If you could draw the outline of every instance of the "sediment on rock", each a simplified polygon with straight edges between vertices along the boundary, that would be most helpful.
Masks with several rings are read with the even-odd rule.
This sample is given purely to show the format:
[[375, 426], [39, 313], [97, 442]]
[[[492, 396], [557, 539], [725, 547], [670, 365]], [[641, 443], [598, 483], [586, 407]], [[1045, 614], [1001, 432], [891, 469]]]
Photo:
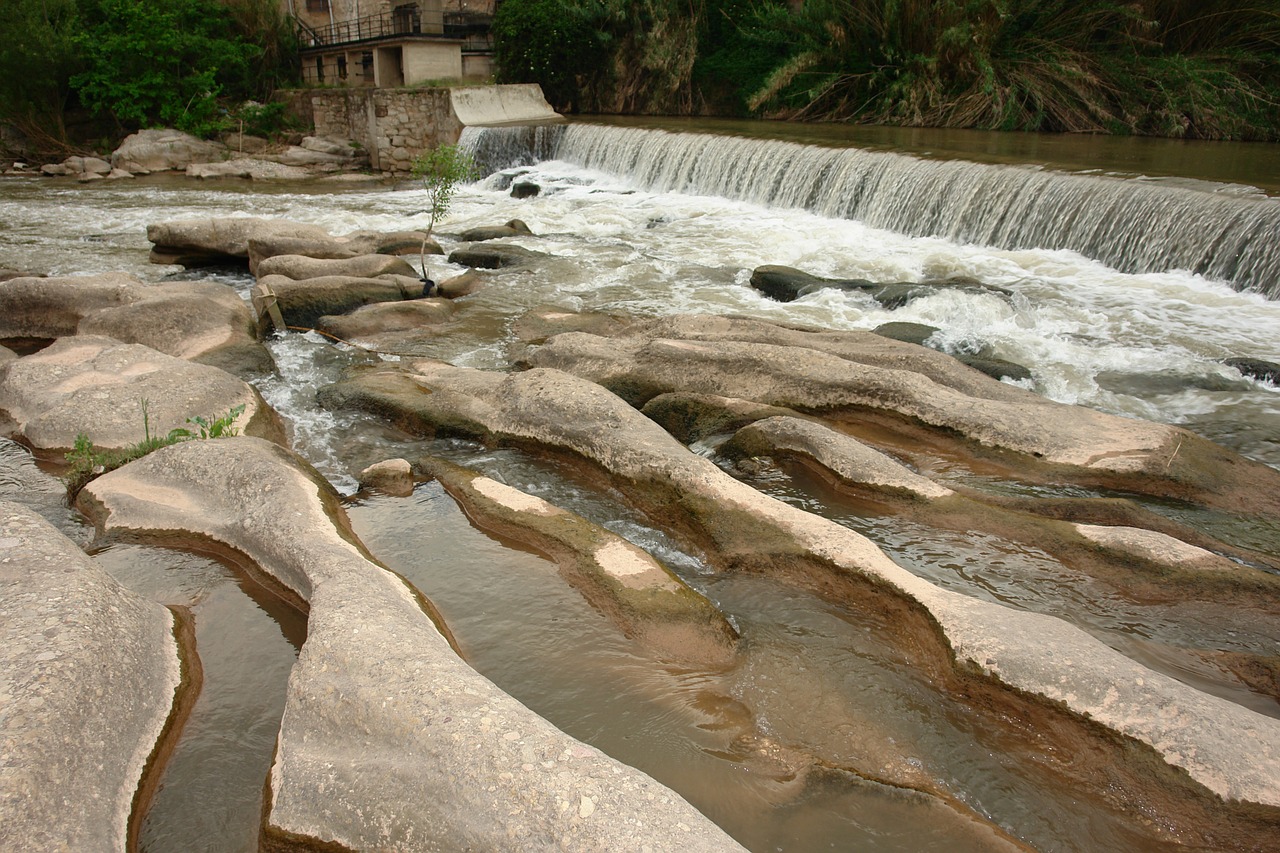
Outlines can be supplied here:
[[480, 528], [534, 547], [552, 557], [565, 579], [625, 633], [666, 660], [720, 667], [732, 659], [737, 633], [714, 606], [646, 552], [613, 533], [573, 513], [480, 474], [436, 458], [424, 458], [417, 463], [422, 472], [438, 480], [466, 510], [469, 519]]
[[292, 674], [269, 786], [265, 833], [268, 848], [300, 841], [357, 849], [436, 850], [443, 845], [478, 849], [551, 848], [574, 851], [653, 848], [738, 851], [742, 849], [677, 795], [642, 774], [565, 735], [467, 667], [433, 623], [420, 595], [403, 579], [374, 562], [344, 522], [334, 491], [301, 460], [279, 447], [251, 438], [235, 438], [166, 447], [92, 482], [81, 501], [104, 533], [142, 535], [179, 531], [233, 548], [309, 604], [307, 636]]
[[[666, 528], [693, 538], [718, 566], [778, 574], [856, 607], [892, 611], [904, 650], [913, 663], [982, 709], [1007, 709], [994, 713], [1035, 714], [1049, 728], [1101, 750], [1117, 732], [1128, 745], [1112, 758], [1122, 763], [1123, 797], [1135, 804], [1172, 796], [1161, 810], [1180, 816], [1196, 814], [1182, 829], [1219, 836], [1250, 813], [1225, 806], [1216, 797], [1280, 806], [1280, 722], [1204, 694], [1137, 664], [1059, 619], [999, 606], [936, 587], [897, 566], [869, 541], [844, 527], [774, 500], [731, 478], [709, 461], [696, 456], [617, 397], [594, 384], [553, 369], [505, 375], [415, 361], [406, 371], [379, 370], [357, 376], [327, 394], [328, 402], [397, 413], [400, 423], [426, 435], [466, 433], [490, 442], [510, 443], [576, 457], [601, 473]], [[1100, 764], [1088, 768], [1055, 766], [1065, 776], [1105, 772]], [[1076, 783], [1099, 785], [1101, 780], [1076, 778]], [[1270, 811], [1259, 827], [1277, 819]], [[1239, 736], [1249, 731], [1247, 747]]]

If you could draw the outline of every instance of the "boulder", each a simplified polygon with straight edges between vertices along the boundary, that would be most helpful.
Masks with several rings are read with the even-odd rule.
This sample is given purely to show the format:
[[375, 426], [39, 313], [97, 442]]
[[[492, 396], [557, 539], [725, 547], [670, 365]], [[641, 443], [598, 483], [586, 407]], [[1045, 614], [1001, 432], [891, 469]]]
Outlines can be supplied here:
[[1274, 384], [1280, 386], [1280, 364], [1260, 359], [1235, 357], [1226, 359], [1225, 364], [1238, 370], [1243, 376]]
[[467, 272], [457, 275], [436, 283], [429, 288], [432, 295], [447, 299], [457, 299], [482, 290], [486, 285], [486, 279], [474, 270], [468, 270]]
[[488, 244], [455, 250], [447, 257], [450, 263], [476, 268], [495, 269], [526, 264], [538, 258], [549, 257], [545, 254], [514, 245], [502, 244]]
[[891, 322], [882, 324], [874, 329], [872, 333], [899, 341], [928, 347], [928, 340], [942, 329], [937, 327], [925, 324], [909, 322]]
[[989, 356], [966, 354], [959, 354], [954, 357], [962, 363], [986, 375], [998, 380], [1031, 381], [1033, 376], [1030, 370], [1023, 366], [1007, 360]]
[[[501, 375], [424, 360], [366, 372], [322, 393], [324, 403], [379, 411], [401, 425], [427, 435], [467, 435], [492, 443], [513, 443], [581, 461], [636, 501], [655, 522], [684, 532], [704, 548], [715, 567], [810, 577], [814, 587], [854, 608], [866, 608], [894, 626], [902, 645], [947, 696], [962, 696], [977, 715], [1019, 713], [1026, 695], [1042, 697], [1037, 713], [1055, 711], [1053, 725], [1074, 726], [1091, 749], [1107, 750], [1106, 769], [1083, 784], [1116, 785], [1113, 769], [1140, 792], [1147, 785], [1164, 796], [1199, 798], [1182, 786], [1187, 776], [1221, 798], [1280, 806], [1280, 720], [1197, 690], [1135, 662], [1062, 619], [992, 603], [937, 586], [899, 566], [870, 541], [842, 525], [770, 497], [729, 476], [709, 460], [690, 452], [624, 401], [597, 385], [550, 368]], [[1140, 756], [1116, 745], [1115, 734], [1146, 744], [1152, 752]], [[707, 345], [684, 342], [670, 349], [687, 357]], [[684, 374], [702, 376], [707, 363], [684, 361]]]
[[378, 232], [358, 231], [343, 237], [303, 238], [288, 236], [256, 236], [249, 241], [249, 269], [256, 273], [258, 264], [264, 259], [281, 255], [297, 255], [320, 259], [346, 259], [368, 254], [401, 255], [418, 255], [425, 249], [426, 254], [443, 254], [441, 247], [432, 239], [427, 239], [424, 244], [425, 233], [417, 231]]
[[302, 280], [294, 280], [278, 274], [261, 277], [252, 292], [253, 304], [260, 318], [266, 315], [271, 301], [279, 308], [287, 325], [295, 327], [316, 328], [322, 316], [344, 314], [362, 306], [376, 303], [420, 298], [423, 284], [417, 279], [398, 278], [367, 278], [347, 276], [324, 276]]
[[235, 177], [256, 180], [300, 180], [310, 177], [311, 173], [304, 168], [252, 158], [240, 158], [210, 163], [195, 163], [187, 167], [185, 171], [187, 176], [202, 179]]
[[679, 393], [659, 394], [647, 402], [641, 410], [643, 414], [661, 426], [680, 442], [687, 445], [717, 435], [728, 435], [749, 424], [768, 418], [793, 415], [791, 410], [775, 406], [764, 405], [751, 401], [711, 395]]
[[227, 148], [218, 143], [201, 140], [189, 134], [170, 129], [150, 129], [140, 131], [127, 137], [111, 156], [111, 166], [135, 174], [146, 174], [159, 171], [184, 170], [193, 163], [221, 161], [227, 152]]
[[375, 490], [395, 497], [408, 497], [413, 493], [415, 484], [412, 466], [406, 459], [393, 459], [383, 461], [367, 467], [359, 473], [358, 481], [362, 489]]
[[185, 686], [198, 691], [184, 676], [173, 613], [124, 589], [77, 546], [34, 513], [10, 502], [0, 501], [0, 745], [4, 751], [0, 774], [0, 848], [8, 850], [128, 850], [132, 817], [145, 811], [144, 776], [160, 772], [150, 764], [168, 725], [182, 723], [174, 712]]
[[431, 327], [446, 323], [453, 315], [453, 307], [447, 300], [428, 298], [397, 302], [381, 302], [362, 306], [348, 314], [321, 316], [317, 322], [317, 329], [345, 340], [371, 341], [378, 340], [390, 333], [407, 332], [423, 332]]
[[294, 222], [253, 217], [221, 217], [185, 220], [173, 220], [147, 225], [147, 238], [153, 245], [151, 259], [153, 263], [180, 264], [187, 267], [245, 262], [249, 259], [249, 240], [284, 237], [317, 240], [333, 240], [332, 236], [320, 226]]
[[243, 432], [283, 441], [280, 423], [252, 386], [220, 369], [178, 359], [141, 345], [127, 344], [102, 336], [83, 335], [61, 339], [37, 353], [0, 365], [0, 408], [13, 420], [16, 434], [33, 447], [44, 450], [69, 450], [80, 433], [88, 434], [96, 447], [119, 450], [143, 441], [148, 429], [152, 436], [166, 436], [172, 428], [187, 427], [189, 417], [218, 418], [237, 406], [245, 406], [235, 425]]
[[133, 179], [135, 176], [126, 170], [117, 168], [113, 168], [106, 176], [107, 180]]
[[488, 226], [473, 228], [462, 233], [460, 239], [465, 242], [475, 242], [523, 236], [533, 236], [532, 232], [522, 220], [514, 219], [500, 226]]
[[535, 197], [540, 194], [542, 188], [538, 184], [528, 181], [520, 181], [512, 184], [510, 195], [514, 198], [521, 199]]
[[280, 276], [296, 280], [302, 280], [327, 276], [343, 276], [361, 278], [375, 278], [382, 275], [393, 274], [417, 278], [417, 272], [410, 264], [399, 257], [390, 255], [366, 254], [347, 259], [320, 259], [297, 255], [281, 255], [265, 258], [258, 264], [256, 272], [257, 277]]
[[251, 155], [259, 153], [270, 147], [270, 141], [265, 138], [237, 132], [231, 132], [223, 135], [221, 140], [228, 150], [237, 154], [247, 154]]
[[0, 283], [0, 338], [50, 339], [79, 334], [105, 335], [126, 343], [142, 344], [172, 356], [222, 367], [237, 375], [250, 376], [273, 370], [272, 357], [258, 340], [254, 318], [241, 298], [231, 288], [212, 282], [147, 283], [125, 273], [109, 273], [92, 276], [22, 278]]
[[434, 609], [403, 579], [370, 560], [350, 530], [334, 527], [342, 518], [333, 489], [289, 452], [254, 439], [240, 438], [170, 446], [93, 481], [80, 501], [104, 532], [166, 535], [179, 530], [242, 553], [267, 580], [308, 604], [307, 636], [290, 679], [266, 800], [264, 832], [268, 846], [287, 843], [361, 850], [515, 849], [739, 851], [743, 849], [677, 795], [640, 773], [565, 735], [468, 667], [433, 623]]
[[366, 167], [369, 163], [368, 153], [351, 141], [309, 136], [304, 137], [300, 145], [289, 146], [283, 152], [272, 154], [260, 154], [261, 158], [292, 167], [305, 167], [322, 170], [352, 169]]
[[513, 332], [520, 341], [527, 344], [540, 344], [556, 334], [572, 331], [582, 331], [605, 336], [619, 333], [629, 325], [630, 321], [620, 316], [598, 312], [576, 312], [553, 306], [542, 306], [526, 312], [517, 319], [513, 327]]
[[63, 164], [60, 163], [56, 164], [43, 164], [40, 169], [41, 175], [51, 177], [65, 176], [73, 173]]
[[865, 290], [876, 286], [874, 282], [863, 279], [831, 279], [821, 278], [791, 267], [775, 265], [758, 266], [753, 272], [750, 281], [752, 287], [775, 301], [789, 302], [822, 289], [833, 288], [843, 290]]
[[563, 577], [625, 634], [668, 661], [705, 666], [724, 666], [732, 660], [738, 634], [710, 602], [643, 550], [615, 534], [575, 514], [485, 476], [440, 459], [430, 458], [419, 463], [422, 470], [439, 481], [464, 508], [469, 519], [481, 529], [528, 545], [554, 559]]

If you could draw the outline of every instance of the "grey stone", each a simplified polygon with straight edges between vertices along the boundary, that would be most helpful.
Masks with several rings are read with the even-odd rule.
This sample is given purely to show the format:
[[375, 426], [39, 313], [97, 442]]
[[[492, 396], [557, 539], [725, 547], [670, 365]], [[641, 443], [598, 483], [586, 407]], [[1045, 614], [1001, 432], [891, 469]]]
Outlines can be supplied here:
[[257, 276], [279, 275], [296, 280], [301, 280], [326, 276], [344, 276], [360, 278], [373, 278], [386, 274], [397, 274], [417, 278], [417, 273], [409, 263], [397, 256], [378, 254], [366, 254], [347, 259], [319, 259], [298, 255], [278, 255], [259, 261], [256, 272]]
[[141, 401], [147, 401], [150, 433], [162, 437], [172, 429], [188, 427], [187, 417], [220, 417], [237, 405], [246, 407], [236, 423], [244, 432], [282, 439], [278, 420], [251, 386], [221, 369], [178, 359], [141, 345], [125, 344], [108, 337], [84, 335], [61, 339], [37, 353], [0, 365], [0, 406], [15, 423], [16, 433], [32, 446], [41, 449], [71, 449], [79, 433], [85, 432], [99, 448], [118, 449], [143, 441], [145, 433]]
[[[453, 313], [453, 306], [447, 301], [440, 299], [425, 298], [396, 302], [380, 302], [360, 307], [348, 314], [323, 316], [317, 321], [317, 329], [345, 340], [353, 340], [376, 344], [392, 333], [417, 332], [430, 336], [429, 328], [448, 322]], [[405, 339], [398, 337], [391, 339], [398, 342]]]
[[186, 176], [201, 179], [211, 179], [232, 177], [254, 180], [300, 180], [310, 177], [311, 173], [304, 168], [252, 158], [239, 158], [211, 163], [194, 163], [185, 169]]
[[265, 832], [270, 839], [313, 839], [350, 849], [437, 850], [441, 849], [676, 850], [738, 850], [742, 849], [677, 795], [642, 774], [565, 735], [466, 666], [437, 628], [406, 581], [367, 559], [351, 533], [334, 528], [336, 493], [283, 449], [253, 439], [239, 438], [171, 446], [97, 479], [83, 493], [82, 502], [104, 530], [139, 533], [185, 530], [244, 553], [265, 575], [309, 604], [307, 636], [290, 680], [274, 766], [270, 775]]
[[270, 303], [274, 301], [288, 326], [316, 328], [322, 316], [343, 314], [372, 303], [415, 299], [421, 296], [422, 284], [419, 279], [406, 277], [370, 278], [347, 276], [326, 276], [297, 280], [278, 275], [261, 277], [252, 292], [253, 303], [259, 317], [265, 317]]
[[482, 246], [474, 246], [453, 251], [447, 260], [451, 263], [478, 268], [493, 269], [521, 265], [542, 257], [548, 257], [545, 253], [538, 252], [514, 245], [490, 243]]
[[[596, 385], [557, 370], [538, 368], [515, 374], [490, 373], [426, 360], [360, 375], [325, 393], [327, 403], [393, 412], [399, 424], [427, 434], [467, 434], [487, 440], [536, 445], [592, 463], [657, 519], [669, 516], [672, 524], [697, 531], [722, 566], [766, 567], [804, 563], [836, 582], [848, 575], [864, 578], [926, 614], [948, 645], [937, 665], [958, 666], [1022, 693], [1042, 696], [1097, 724], [1148, 745], [1168, 763], [1223, 798], [1280, 806], [1280, 721], [1202, 692], [1131, 660], [1072, 625], [1051, 616], [1009, 608], [939, 587], [899, 566], [870, 541], [842, 525], [774, 499], [727, 475], [710, 461], [692, 453], [618, 397]], [[708, 363], [694, 358], [707, 343], [661, 342], [680, 357], [684, 375], [707, 375]], [[736, 361], [733, 369], [747, 383], [770, 382]], [[794, 363], [786, 365], [794, 378], [803, 376]], [[626, 338], [608, 341], [616, 350]]]
[[75, 545], [38, 516], [11, 503], [0, 501], [0, 848], [17, 851], [126, 850], [134, 799], [182, 686], [182, 672], [172, 613], [125, 590]]
[[105, 335], [126, 343], [140, 343], [175, 357], [217, 365], [241, 376], [271, 371], [271, 356], [258, 340], [254, 317], [242, 300], [230, 287], [210, 282], [147, 283], [125, 273], [108, 273], [92, 276], [20, 278], [0, 283], [0, 338], [55, 338], [78, 334]]
[[468, 242], [474, 242], [522, 236], [533, 236], [532, 232], [522, 220], [514, 219], [500, 226], [486, 226], [469, 229], [460, 235], [460, 240]]
[[111, 166], [136, 174], [147, 174], [153, 172], [171, 170], [184, 170], [193, 163], [221, 160], [227, 150], [223, 145], [198, 139], [192, 135], [170, 129], [147, 129], [128, 136], [111, 155]]
[[151, 260], [156, 263], [174, 263], [186, 266], [196, 266], [248, 261], [250, 240], [286, 237], [331, 241], [332, 237], [323, 227], [301, 223], [252, 217], [219, 217], [184, 220], [173, 220], [147, 225], [147, 239], [154, 244]]

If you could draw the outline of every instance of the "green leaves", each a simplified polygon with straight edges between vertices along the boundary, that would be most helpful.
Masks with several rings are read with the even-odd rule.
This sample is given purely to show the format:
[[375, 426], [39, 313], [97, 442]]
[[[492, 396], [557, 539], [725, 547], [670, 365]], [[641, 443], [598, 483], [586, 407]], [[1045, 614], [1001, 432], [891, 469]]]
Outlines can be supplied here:
[[427, 192], [430, 218], [427, 234], [431, 234], [437, 221], [445, 216], [455, 193], [461, 184], [475, 177], [476, 167], [470, 154], [454, 145], [441, 145], [420, 154], [414, 161], [411, 169], [412, 177], [422, 181]]

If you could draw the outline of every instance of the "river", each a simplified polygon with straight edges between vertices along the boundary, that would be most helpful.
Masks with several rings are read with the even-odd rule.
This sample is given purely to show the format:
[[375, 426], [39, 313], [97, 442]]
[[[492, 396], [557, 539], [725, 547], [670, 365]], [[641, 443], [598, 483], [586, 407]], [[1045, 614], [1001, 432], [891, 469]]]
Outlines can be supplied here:
[[[1280, 467], [1280, 389], [1222, 364], [1230, 356], [1280, 361], [1280, 304], [1261, 293], [1276, 283], [1246, 263], [1249, 245], [1197, 272], [1163, 263], [1182, 247], [1163, 245], [1115, 260], [1066, 247], [1035, 249], [1019, 238], [982, 240], [931, 227], [888, 227], [907, 201], [877, 200], [875, 217], [841, 205], [832, 151], [900, 158], [874, 166], [907, 192], [929, 177], [961, 188], [970, 208], [984, 178], [935, 175], [961, 154], [1022, 181], [1088, 180], [1095, 191], [1180, 206], [1170, 215], [1185, 225], [1144, 239], [1174, 243], [1223, 220], [1250, 221], [1264, 243], [1279, 181], [1273, 147], [1223, 147], [1219, 159], [1154, 141], [1070, 140], [1017, 136], [1011, 153], [980, 137], [862, 130], [866, 138], [760, 141], [781, 135], [769, 126], [668, 124], [675, 133], [613, 123], [579, 124], [536, 140], [499, 133], [471, 143], [512, 168], [462, 188], [440, 230], [446, 250], [464, 228], [520, 218], [539, 236], [513, 241], [554, 257], [529, 269], [495, 276], [489, 287], [459, 302], [457, 319], [413, 351], [473, 368], [506, 369], [512, 321], [536, 305], [650, 316], [676, 312], [729, 313], [833, 329], [870, 329], [894, 320], [936, 325], [935, 346], [955, 353], [983, 348], [1032, 370], [1027, 386], [1055, 400], [1181, 425], [1274, 467]], [[561, 582], [545, 561], [478, 534], [438, 486], [424, 483], [409, 500], [359, 494], [347, 507], [355, 528], [376, 556], [417, 584], [441, 609], [471, 662], [508, 691], [570, 732], [672, 785], [753, 850], [982, 850], [985, 837], [974, 814], [1041, 850], [1134, 849], [1144, 843], [1125, 817], [1038, 779], [1034, 761], [1001, 755], [1002, 733], [981, 731], [894, 664], [894, 654], [856, 620], [807, 594], [760, 578], [718, 577], [623, 505], [519, 453], [456, 442], [418, 442], [369, 419], [319, 410], [313, 392], [363, 355], [335, 347], [315, 335], [291, 334], [270, 343], [280, 370], [258, 386], [289, 421], [295, 447], [349, 496], [360, 468], [387, 456], [437, 452], [562, 503], [646, 546], [714, 600], [740, 628], [751, 652], [731, 676], [672, 671], [645, 658]], [[261, 790], [242, 777], [208, 787], [209, 766], [268, 766], [286, 673], [304, 628], [257, 593], [243, 594], [244, 576], [203, 556], [111, 546], [100, 557], [109, 569], [158, 600], [196, 605], [200, 648], [210, 656], [206, 694], [173, 761], [141, 840], [147, 850], [252, 850]], [[357, 229], [398, 230], [425, 224], [423, 193], [410, 183], [326, 189], [324, 184], [272, 185], [152, 177], [87, 185], [25, 178], [0, 181], [0, 215], [8, 225], [0, 265], [58, 275], [124, 270], [150, 280], [209, 276], [245, 293], [252, 280], [242, 271], [182, 271], [148, 264], [145, 225], [164, 219], [248, 214], [317, 223], [337, 234]], [[949, 534], [851, 511], [814, 484], [778, 473], [759, 487], [833, 517], [871, 537], [911, 571], [972, 595], [1065, 617], [1151, 667], [1274, 717], [1277, 703], [1225, 676], [1192, 653], [1202, 645], [1276, 656], [1277, 639], [1213, 608], [1129, 602], [1037, 551], [990, 536]], [[850, 749], [830, 737], [852, 721], [883, 738], [953, 794], [949, 803], [838, 773], [815, 776], [800, 790], [780, 776], [756, 776], [721, 733], [737, 726], [822, 755]], [[784, 305], [750, 288], [750, 271], [762, 264], [784, 264], [825, 276], [895, 282], [963, 276], [998, 286], [1010, 295], [944, 291], [890, 310], [862, 295], [828, 290]], [[1275, 529], [1244, 529], [1175, 508], [1153, 507], [1275, 554], [1280, 546]], [[513, 199], [507, 188], [515, 174], [542, 187], [533, 199]], [[432, 258], [435, 279], [463, 270]], [[242, 677], [249, 669], [274, 680], [274, 688]], [[1053, 157], [1026, 153], [1033, 141]], [[1006, 165], [1029, 156], [1036, 167]]]

